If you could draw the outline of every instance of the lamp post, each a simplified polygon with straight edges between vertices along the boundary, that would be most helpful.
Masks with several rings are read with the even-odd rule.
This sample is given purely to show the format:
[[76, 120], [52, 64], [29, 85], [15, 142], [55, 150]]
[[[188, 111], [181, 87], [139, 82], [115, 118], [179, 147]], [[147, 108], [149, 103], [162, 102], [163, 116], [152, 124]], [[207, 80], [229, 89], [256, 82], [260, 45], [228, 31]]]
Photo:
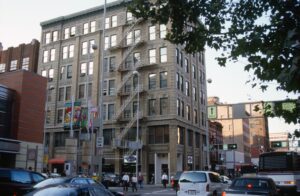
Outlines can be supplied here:
[[136, 119], [137, 117], [136, 122], [137, 120], [136, 124], [137, 128], [136, 129], [136, 142], [137, 146], [136, 157], [136, 177], [138, 176], [138, 172], [139, 158], [139, 104], [140, 100], [138, 99], [140, 99], [139, 94], [140, 87], [139, 86], [139, 73], [138, 71], [134, 71], [133, 74], [137, 76], [137, 104]]
[[[209, 145], [209, 124], [207, 119], [206, 123], [207, 121], [206, 128], [206, 148], [207, 146], [206, 152], [207, 160], [206, 158], [207, 164], [208, 170], [209, 168], [210, 162], [210, 158]], [[206, 114], [208, 114], [208, 110], [207, 109], [208, 109], [207, 105], [208, 107], [207, 95], [206, 97]], [[212, 81], [211, 79], [207, 79], [207, 83], [209, 83], [209, 85]], [[207, 92], [207, 87], [206, 89], [206, 94]]]
[[[44, 145], [43, 153], [44, 157], [43, 155], [43, 170], [45, 167], [45, 162], [44, 158], [45, 160], [46, 150], [46, 131], [47, 121], [48, 107], [48, 103], [49, 99], [48, 98], [49, 94], [49, 90], [51, 92], [54, 88], [53, 84], [52, 86], [51, 84], [46, 90], [46, 95], [45, 110], [45, 117], [44, 124], [43, 139], [43, 147]], [[48, 155], [48, 152], [47, 153]]]

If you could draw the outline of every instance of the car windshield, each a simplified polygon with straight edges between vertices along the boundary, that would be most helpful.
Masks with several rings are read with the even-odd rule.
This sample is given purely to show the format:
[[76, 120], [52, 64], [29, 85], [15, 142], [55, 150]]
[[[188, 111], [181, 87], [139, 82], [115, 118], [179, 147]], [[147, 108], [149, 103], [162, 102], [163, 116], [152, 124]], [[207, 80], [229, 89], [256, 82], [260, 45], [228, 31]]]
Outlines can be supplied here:
[[186, 183], [191, 182], [196, 183], [201, 182], [205, 182], [207, 181], [206, 174], [201, 172], [190, 172], [186, 173], [182, 173], [182, 174], [179, 181], [181, 182], [179, 183]]
[[232, 185], [231, 184], [231, 188], [239, 188], [256, 189], [264, 189], [269, 188], [269, 184], [267, 180], [263, 179], [236, 179]]
[[68, 178], [51, 178], [47, 179], [38, 183], [35, 186], [34, 184], [34, 188], [39, 188], [44, 187], [50, 185], [59, 184], [67, 182]]

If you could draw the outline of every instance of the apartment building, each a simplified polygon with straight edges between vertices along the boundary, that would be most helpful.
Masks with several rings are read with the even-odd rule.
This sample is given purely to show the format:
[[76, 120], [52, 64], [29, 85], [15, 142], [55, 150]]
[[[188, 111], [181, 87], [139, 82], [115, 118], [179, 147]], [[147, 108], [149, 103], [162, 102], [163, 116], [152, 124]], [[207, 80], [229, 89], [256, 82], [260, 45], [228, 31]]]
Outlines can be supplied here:
[[[220, 103], [218, 97], [209, 97], [208, 100], [208, 118], [213, 121], [216, 121], [221, 123], [223, 127], [223, 132], [224, 144], [237, 144], [237, 148], [235, 153], [239, 153], [239, 155], [230, 155], [230, 152], [226, 153], [231, 157], [229, 162], [233, 161], [235, 165], [242, 163], [252, 163], [257, 164], [259, 154], [269, 149], [269, 145], [268, 138], [269, 138], [268, 123], [267, 118], [262, 110], [264, 102], [254, 102], [231, 104], [224, 103]], [[240, 157], [237, 160], [237, 156]]]
[[[164, 39], [170, 24], [153, 24], [149, 21], [135, 19], [121, 0], [108, 4], [105, 17], [103, 6], [96, 7], [76, 13], [42, 22], [42, 32], [38, 73], [48, 79], [48, 87], [55, 87], [48, 93], [46, 131], [46, 144], [48, 151], [48, 166], [52, 169], [61, 167], [60, 164], [70, 163], [71, 167], [79, 172], [90, 171], [99, 172], [100, 161], [104, 172], [112, 172], [120, 174], [124, 172], [135, 172], [135, 160], [131, 160], [138, 154], [138, 161], [139, 169], [145, 177], [147, 182], [154, 173], [156, 182], [160, 183], [161, 172], [167, 172], [170, 176], [186, 168], [195, 169], [202, 169], [207, 165], [206, 158], [206, 130], [207, 132], [205, 61], [203, 52], [187, 54], [181, 46], [172, 44]], [[104, 146], [99, 148], [97, 141], [102, 134], [104, 139]], [[99, 118], [96, 111], [102, 100], [103, 108]], [[98, 119], [102, 119], [103, 125], [103, 130], [98, 130], [101, 126]], [[99, 159], [99, 154], [103, 154], [104, 161]], [[73, 113], [73, 121], [69, 120]], [[103, 86], [102, 93], [98, 90]], [[74, 114], [81, 114], [78, 118]]]

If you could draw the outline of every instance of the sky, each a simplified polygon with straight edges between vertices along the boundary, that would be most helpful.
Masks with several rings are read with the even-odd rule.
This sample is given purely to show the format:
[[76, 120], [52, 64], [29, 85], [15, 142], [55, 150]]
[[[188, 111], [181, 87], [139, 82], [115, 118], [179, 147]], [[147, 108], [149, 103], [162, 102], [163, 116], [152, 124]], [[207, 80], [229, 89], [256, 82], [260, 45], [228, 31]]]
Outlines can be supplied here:
[[[9, 47], [16, 47], [22, 43], [30, 43], [33, 38], [40, 41], [41, 35], [41, 31], [40, 22], [49, 20], [58, 17], [70, 14], [104, 4], [104, 0], [53, 0], [49, 1], [33, 0], [0, 0], [0, 40], [5, 50]], [[206, 69], [207, 79], [211, 79], [212, 82], [208, 84], [207, 90], [208, 96], [215, 96], [219, 97], [221, 102], [226, 103], [238, 103], [256, 101], [265, 101], [282, 100], [287, 98], [296, 99], [299, 95], [276, 90], [276, 83], [269, 83], [270, 87], [267, 91], [263, 92], [257, 87], [253, 89], [250, 84], [246, 84], [246, 81], [251, 77], [251, 73], [244, 71], [245, 61], [240, 61], [236, 63], [231, 63], [224, 67], [220, 67], [215, 59], [218, 54], [217, 52], [207, 47], [206, 52]], [[292, 131], [300, 128], [299, 124], [289, 124], [284, 123], [283, 119], [275, 118], [269, 118], [269, 128], [270, 132]], [[114, 0], [107, 0], [108, 3]]]

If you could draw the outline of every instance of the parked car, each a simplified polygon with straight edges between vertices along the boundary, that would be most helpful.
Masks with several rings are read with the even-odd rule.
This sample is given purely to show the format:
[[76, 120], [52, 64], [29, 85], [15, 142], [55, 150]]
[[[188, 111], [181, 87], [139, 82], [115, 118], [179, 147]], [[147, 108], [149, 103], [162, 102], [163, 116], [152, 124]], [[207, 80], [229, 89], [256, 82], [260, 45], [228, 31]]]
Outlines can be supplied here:
[[173, 179], [172, 186], [173, 188], [177, 193], [178, 189], [178, 182], [180, 177], [183, 172], [184, 171], [177, 171]]
[[217, 173], [209, 171], [187, 171], [182, 173], [180, 177], [178, 182], [179, 186], [177, 194], [178, 196], [195, 195], [220, 195], [228, 186], [228, 184], [224, 183], [221, 182], [220, 175]]
[[[99, 186], [100, 187], [106, 189], [106, 187], [101, 183], [91, 178], [83, 177], [56, 177], [54, 178], [49, 178], [42, 181], [33, 186], [34, 189], [38, 189], [51, 186], [62, 184], [68, 184], [66, 183], [73, 184], [82, 184]], [[118, 196], [122, 196], [125, 195], [121, 192], [113, 191], [114, 190], [110, 190], [108, 191], [114, 194], [113, 195]]]
[[1, 168], [0, 169], [0, 195], [23, 195], [31, 190], [33, 185], [45, 179], [45, 177], [41, 174], [37, 172], [21, 169]]
[[228, 177], [224, 175], [221, 175], [220, 177], [222, 182], [225, 183], [229, 184], [229, 186], [232, 182], [232, 180]]
[[113, 173], [104, 173], [102, 179], [102, 181], [101, 181], [106, 187], [113, 186], [119, 186], [121, 182], [120, 181], [120, 177], [117, 175]]
[[279, 195], [279, 192], [273, 179], [265, 177], [240, 177], [242, 178], [238, 178], [234, 179], [230, 187], [223, 192], [223, 195], [230, 196], [245, 195], [249, 195], [253, 196], [257, 195], [261, 196], [262, 195], [274, 196]]
[[69, 195], [76, 196], [114, 196], [113, 194], [106, 189], [100, 186], [91, 185], [87, 184], [59, 184], [61, 185], [57, 185], [47, 186], [43, 188], [37, 189], [31, 192], [26, 194], [25, 196], [71, 196]]

